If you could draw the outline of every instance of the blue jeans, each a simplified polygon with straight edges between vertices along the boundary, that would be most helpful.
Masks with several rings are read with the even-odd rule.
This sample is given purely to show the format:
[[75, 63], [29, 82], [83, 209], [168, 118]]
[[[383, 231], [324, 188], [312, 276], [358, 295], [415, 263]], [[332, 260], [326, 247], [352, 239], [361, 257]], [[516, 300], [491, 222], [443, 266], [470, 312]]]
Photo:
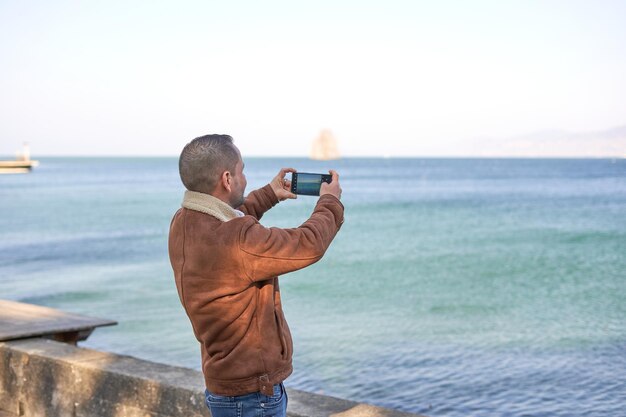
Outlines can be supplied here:
[[238, 396], [231, 397], [218, 395], [205, 391], [206, 403], [213, 417], [286, 417], [287, 403], [288, 399], [284, 385], [281, 383], [273, 386], [274, 395], [268, 396], [259, 392]]

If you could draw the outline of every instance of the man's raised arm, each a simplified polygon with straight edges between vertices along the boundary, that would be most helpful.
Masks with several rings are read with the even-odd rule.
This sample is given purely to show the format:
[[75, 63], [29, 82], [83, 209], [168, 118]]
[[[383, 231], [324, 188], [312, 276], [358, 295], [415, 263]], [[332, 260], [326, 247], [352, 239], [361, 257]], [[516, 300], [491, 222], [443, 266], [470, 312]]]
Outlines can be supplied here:
[[246, 198], [243, 205], [238, 208], [243, 213], [254, 217], [259, 221], [263, 214], [279, 202], [288, 199], [294, 199], [298, 197], [290, 191], [291, 187], [291, 181], [285, 178], [285, 174], [296, 172], [294, 168], [282, 168], [276, 176], [272, 179], [270, 183], [263, 187], [250, 193]]

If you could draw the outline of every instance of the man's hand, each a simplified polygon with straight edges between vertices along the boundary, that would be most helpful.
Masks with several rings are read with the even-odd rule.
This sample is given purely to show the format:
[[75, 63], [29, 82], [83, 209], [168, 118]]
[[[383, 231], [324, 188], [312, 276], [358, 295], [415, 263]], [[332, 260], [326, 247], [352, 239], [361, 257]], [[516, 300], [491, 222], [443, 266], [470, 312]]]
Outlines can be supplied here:
[[325, 182], [322, 182], [320, 190], [320, 196], [327, 194], [330, 194], [334, 196], [338, 199], [342, 198], [341, 197], [342, 190], [339, 183], [339, 176], [337, 172], [333, 170], [329, 170], [329, 172], [332, 176], [332, 180], [330, 184]]
[[276, 177], [273, 178], [270, 184], [275, 194], [279, 201], [283, 201], [286, 199], [296, 199], [298, 195], [291, 193], [291, 181], [286, 179], [285, 176], [288, 173], [293, 173], [297, 171], [292, 168], [282, 168], [279, 172]]

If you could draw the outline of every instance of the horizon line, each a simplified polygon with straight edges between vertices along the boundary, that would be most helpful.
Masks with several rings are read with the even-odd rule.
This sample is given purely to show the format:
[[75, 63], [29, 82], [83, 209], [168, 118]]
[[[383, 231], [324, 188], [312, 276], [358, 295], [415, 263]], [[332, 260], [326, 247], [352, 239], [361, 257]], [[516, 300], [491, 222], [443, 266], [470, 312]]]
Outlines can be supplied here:
[[[626, 155], [592, 155], [588, 156], [564, 155], [508, 155], [504, 154], [502, 155], [386, 155], [382, 156], [378, 155], [364, 155], [344, 156], [335, 160], [348, 159], [417, 159], [421, 158], [428, 159], [626, 159]], [[160, 155], [132, 154], [82, 154], [70, 155], [41, 154], [30, 158], [35, 161], [39, 158], [178, 158], [179, 155], [166, 154]], [[305, 159], [314, 160], [309, 157], [301, 155], [248, 155], [243, 158], [275, 159], [279, 158], [284, 159]], [[15, 157], [12, 158], [6, 155], [0, 155], [0, 160], [15, 160]], [[328, 162], [333, 160], [327, 160], [322, 162]]]

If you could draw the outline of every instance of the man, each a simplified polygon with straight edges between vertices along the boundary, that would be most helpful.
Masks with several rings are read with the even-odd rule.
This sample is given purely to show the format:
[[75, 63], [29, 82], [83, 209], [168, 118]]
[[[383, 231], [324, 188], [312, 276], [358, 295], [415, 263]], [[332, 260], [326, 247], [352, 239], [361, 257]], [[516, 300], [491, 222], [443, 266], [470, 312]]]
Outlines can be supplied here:
[[195, 139], [184, 147], [179, 160], [180, 177], [187, 190], [182, 205], [172, 220], [169, 237], [169, 253], [179, 296], [201, 347], [202, 365], [206, 386], [206, 401], [214, 417], [231, 416], [286, 416], [287, 396], [282, 382], [292, 373], [292, 339], [282, 311], [278, 275], [301, 269], [321, 259], [343, 222], [343, 206], [340, 201], [341, 191], [337, 172], [331, 171], [331, 184], [322, 183], [319, 199], [309, 219], [299, 227], [291, 229], [266, 228], [258, 222], [262, 215], [280, 201], [297, 197], [290, 192], [290, 182], [284, 178], [287, 172], [296, 172], [291, 168], [283, 168], [269, 184], [251, 193], [244, 199], [246, 180], [242, 158], [231, 137], [226, 135], [208, 135]]

